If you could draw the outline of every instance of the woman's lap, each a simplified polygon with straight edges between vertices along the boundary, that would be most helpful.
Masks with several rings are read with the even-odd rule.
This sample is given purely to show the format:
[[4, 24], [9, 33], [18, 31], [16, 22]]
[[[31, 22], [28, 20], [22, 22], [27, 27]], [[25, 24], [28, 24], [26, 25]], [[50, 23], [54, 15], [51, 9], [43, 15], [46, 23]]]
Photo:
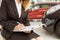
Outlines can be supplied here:
[[19, 34], [19, 32], [17, 36], [17, 34], [14, 34], [11, 36], [12, 37], [6, 40], [31, 40], [32, 38], [36, 38], [40, 36], [33, 32], [29, 34], [23, 34], [25, 33]]
[[30, 39], [39, 37], [39, 35], [33, 32], [30, 34], [29, 33], [29, 37]]

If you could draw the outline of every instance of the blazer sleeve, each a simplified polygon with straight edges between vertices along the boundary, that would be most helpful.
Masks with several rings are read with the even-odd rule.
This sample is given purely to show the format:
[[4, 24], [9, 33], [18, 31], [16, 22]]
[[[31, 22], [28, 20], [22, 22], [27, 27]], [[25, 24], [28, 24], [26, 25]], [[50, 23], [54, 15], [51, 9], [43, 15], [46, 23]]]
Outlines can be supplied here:
[[3, 0], [2, 1], [2, 3], [0, 9], [0, 24], [4, 30], [8, 30], [9, 32], [13, 33], [13, 30], [16, 25], [18, 25], [17, 21], [9, 19], [8, 20], [7, 14], [8, 12], [6, 2]]
[[29, 26], [30, 25], [28, 15], [28, 11], [29, 10], [25, 11], [26, 15], [24, 19], [23, 18], [23, 22], [25, 26]]

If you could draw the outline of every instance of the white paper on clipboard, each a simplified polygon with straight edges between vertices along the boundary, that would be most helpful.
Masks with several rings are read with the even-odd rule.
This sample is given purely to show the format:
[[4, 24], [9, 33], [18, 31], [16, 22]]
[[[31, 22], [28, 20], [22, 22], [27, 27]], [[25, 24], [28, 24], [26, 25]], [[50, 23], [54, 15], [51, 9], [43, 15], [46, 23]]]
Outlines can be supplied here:
[[14, 32], [23, 32], [27, 30], [29, 31], [39, 28], [43, 25], [45, 24], [40, 24], [42, 25], [38, 25], [26, 26], [24, 29], [20, 30], [16, 31], [18, 30], [14, 30]]
[[[32, 26], [27, 26], [23, 29], [22, 30], [18, 30], [20, 32], [22, 32], [28, 30], [30, 31], [40, 27], [39, 25], [34, 25]], [[16, 32], [18, 31], [17, 30], [13, 30]]]

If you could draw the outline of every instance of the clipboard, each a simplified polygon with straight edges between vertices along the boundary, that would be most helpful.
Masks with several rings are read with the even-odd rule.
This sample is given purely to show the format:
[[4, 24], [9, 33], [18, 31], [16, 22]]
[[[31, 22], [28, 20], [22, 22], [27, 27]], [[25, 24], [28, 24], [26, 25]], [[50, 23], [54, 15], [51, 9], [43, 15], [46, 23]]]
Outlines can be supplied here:
[[19, 30], [12, 30], [15, 32], [23, 32], [27, 30], [31, 31], [40, 27], [39, 25], [34, 25], [32, 26], [27, 26], [23, 29]]

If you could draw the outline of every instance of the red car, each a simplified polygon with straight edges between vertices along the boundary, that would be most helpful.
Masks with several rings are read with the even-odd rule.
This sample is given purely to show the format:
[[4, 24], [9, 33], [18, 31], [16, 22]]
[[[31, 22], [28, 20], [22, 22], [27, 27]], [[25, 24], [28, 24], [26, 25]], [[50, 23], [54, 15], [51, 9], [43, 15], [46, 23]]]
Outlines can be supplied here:
[[52, 2], [54, 3], [51, 2], [49, 3], [39, 3], [32, 6], [36, 7], [39, 6], [39, 9], [31, 10], [29, 10], [29, 18], [30, 20], [37, 19], [42, 19], [44, 15], [44, 14], [50, 7], [55, 5], [60, 4], [60, 3], [56, 2]]

